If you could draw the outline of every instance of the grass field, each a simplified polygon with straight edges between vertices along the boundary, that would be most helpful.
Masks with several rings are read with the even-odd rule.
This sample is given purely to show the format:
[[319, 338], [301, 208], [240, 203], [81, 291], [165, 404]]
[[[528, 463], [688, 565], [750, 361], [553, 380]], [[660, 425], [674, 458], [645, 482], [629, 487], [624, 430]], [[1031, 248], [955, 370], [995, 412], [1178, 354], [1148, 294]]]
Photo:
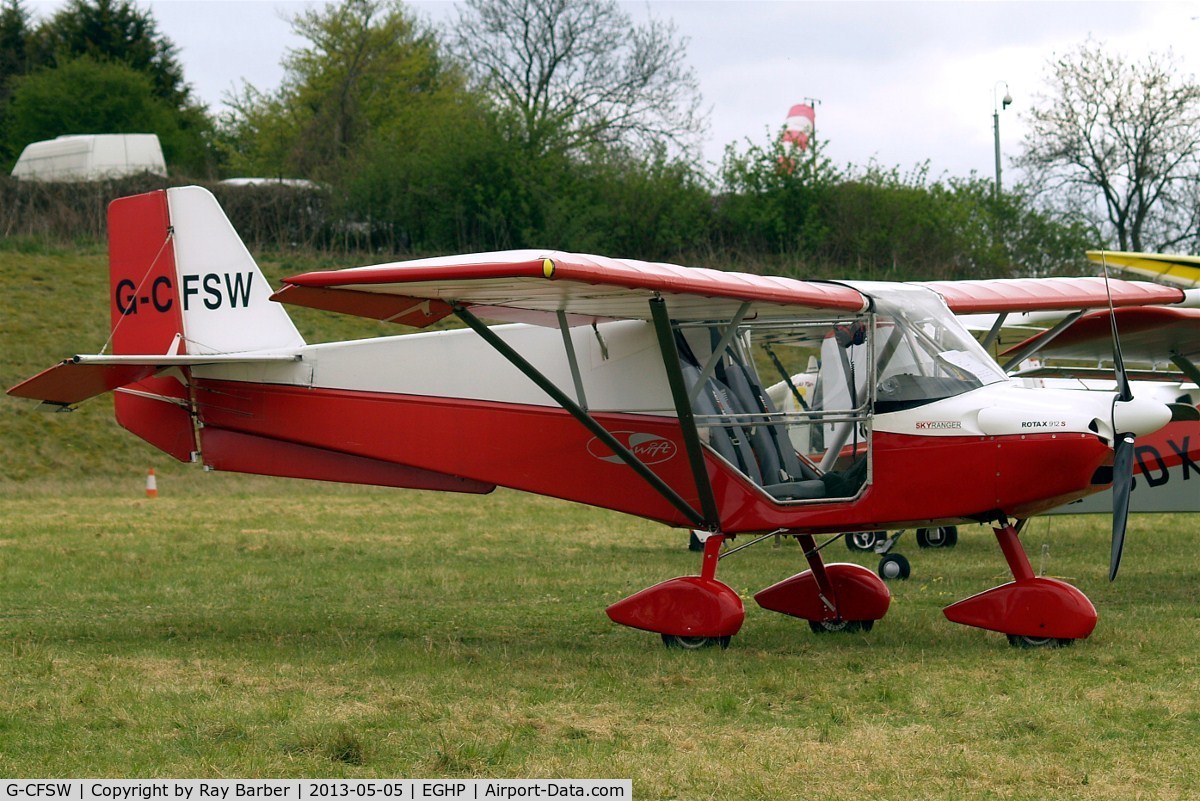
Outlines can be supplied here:
[[[192, 473], [163, 480], [159, 499], [144, 498], [139, 478], [12, 485], [0, 497], [0, 626], [0, 774], [7, 776], [293, 777], [298, 776], [630, 777], [638, 798], [1189, 798], [1200, 794], [1200, 710], [1195, 598], [1200, 529], [1192, 517], [1134, 517], [1123, 575], [1115, 586], [1106, 582], [1106, 518], [1035, 520], [1024, 534], [1037, 567], [1043, 542], [1051, 545], [1047, 573], [1070, 576], [1095, 601], [1102, 618], [1093, 638], [1066, 650], [1013, 650], [1000, 635], [957, 627], [941, 618], [941, 606], [1003, 580], [1003, 563], [988, 529], [967, 527], [953, 551], [919, 551], [909, 542], [915, 577], [894, 587], [893, 609], [871, 634], [813, 636], [804, 623], [748, 606], [746, 626], [728, 651], [669, 652], [651, 635], [614, 626], [603, 615], [604, 605], [659, 580], [699, 569], [680, 534], [634, 519], [513, 492], [465, 498]], [[722, 562], [720, 576], [745, 596], [803, 567], [797, 546], [763, 544]]]

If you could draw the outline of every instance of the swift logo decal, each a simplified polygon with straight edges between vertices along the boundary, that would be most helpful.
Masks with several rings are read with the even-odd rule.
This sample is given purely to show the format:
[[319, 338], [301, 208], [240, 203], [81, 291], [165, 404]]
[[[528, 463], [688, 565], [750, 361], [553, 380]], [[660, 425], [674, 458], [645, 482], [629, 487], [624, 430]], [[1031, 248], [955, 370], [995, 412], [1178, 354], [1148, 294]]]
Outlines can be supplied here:
[[[624, 431], [615, 431], [611, 434], [647, 466], [668, 461], [676, 455], [678, 448], [673, 441], [654, 434]], [[588, 452], [596, 458], [610, 463], [624, 464], [623, 460], [598, 439], [594, 437], [587, 442]]]

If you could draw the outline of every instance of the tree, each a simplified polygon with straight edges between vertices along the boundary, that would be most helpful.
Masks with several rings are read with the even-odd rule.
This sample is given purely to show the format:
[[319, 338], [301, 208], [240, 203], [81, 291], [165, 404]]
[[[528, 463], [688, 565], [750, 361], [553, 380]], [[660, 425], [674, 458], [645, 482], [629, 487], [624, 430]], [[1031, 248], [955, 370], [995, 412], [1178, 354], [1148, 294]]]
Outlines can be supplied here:
[[695, 144], [705, 125], [696, 75], [685, 63], [687, 39], [678, 37], [672, 23], [654, 19], [636, 26], [613, 0], [465, 0], [454, 30], [454, 49], [505, 111], [513, 133], [535, 156], [554, 149], [578, 151], [592, 143], [619, 144], [641, 149], [663, 142], [685, 152]]
[[722, 193], [718, 210], [719, 230], [723, 247], [738, 250], [795, 254], [811, 252], [827, 234], [820, 210], [827, 202], [831, 188], [843, 177], [824, 154], [825, 142], [815, 136], [801, 155], [778, 132], [763, 145], [749, 144], [744, 154], [733, 143], [726, 147], [720, 171]]
[[293, 16], [293, 29], [306, 43], [284, 55], [285, 80], [277, 91], [264, 92], [245, 84], [239, 94], [226, 100], [229, 111], [221, 120], [230, 168], [243, 174], [311, 178], [330, 186], [334, 211], [350, 223], [340, 233], [360, 244], [397, 249], [463, 249], [481, 241], [507, 243], [521, 215], [513, 177], [523, 174], [512, 166], [505, 141], [495, 135], [496, 123], [480, 94], [467, 90], [465, 74], [445, 53], [434, 32], [421, 24], [396, 0], [347, 0]]
[[30, 23], [31, 17], [20, 0], [7, 0], [0, 10], [0, 167], [6, 168], [16, 155], [6, 143], [7, 108], [12, 92], [12, 84], [15, 78], [26, 73], [29, 68], [28, 46], [31, 33]]
[[7, 99], [5, 87], [11, 78], [23, 74], [27, 71], [29, 62], [28, 49], [31, 32], [29, 12], [25, 9], [21, 0], [6, 0], [0, 11], [0, 105]]
[[352, 158], [376, 135], [403, 119], [419, 118], [424, 105], [445, 102], [460, 94], [465, 81], [459, 72], [443, 59], [433, 33], [423, 30], [398, 0], [346, 0], [338, 4], [307, 10], [292, 17], [292, 29], [309, 43], [284, 55], [285, 80], [278, 91], [268, 94], [246, 84], [239, 94], [225, 100], [231, 110], [223, 119], [232, 166], [259, 174], [295, 175], [325, 179], [337, 178], [344, 162]]
[[150, 77], [123, 65], [97, 61], [85, 56], [63, 63], [57, 68], [43, 68], [16, 80], [6, 119], [6, 142], [16, 153], [28, 143], [67, 134], [152, 132], [158, 134], [168, 158], [175, 153], [179, 137], [179, 128], [171, 106], [155, 95]]
[[1049, 63], [1049, 93], [1040, 97], [1027, 117], [1030, 126], [1018, 164], [1026, 168], [1038, 189], [1087, 214], [1100, 228], [1115, 237], [1121, 250], [1157, 250], [1200, 245], [1195, 203], [1196, 185], [1200, 175], [1200, 86], [1192, 76], [1183, 76], [1173, 55], [1152, 54], [1133, 64], [1090, 39], [1076, 51]]
[[160, 32], [151, 12], [142, 10], [131, 0], [71, 0], [38, 28], [34, 42], [36, 65], [53, 66], [85, 55], [97, 61], [115, 61], [150, 76], [155, 95], [177, 107], [191, 103], [190, 89], [184, 81], [182, 67], [178, 59], [178, 48]]
[[[190, 87], [185, 83], [175, 44], [159, 32], [151, 11], [140, 10], [133, 0], [70, 0], [51, 17], [24, 36], [24, 73], [31, 74], [40, 70], [81, 69], [88, 81], [118, 80], [101, 65], [115, 65], [147, 77], [149, 95], [158, 100], [171, 118], [153, 128], [141, 127], [133, 130], [158, 133], [169, 165], [202, 177], [214, 171], [211, 147], [212, 123], [205, 108], [193, 99]], [[30, 120], [31, 115], [46, 122], [55, 117], [80, 121], [91, 118], [97, 126], [127, 101], [137, 106], [145, 100], [139, 81], [136, 96], [127, 99], [98, 96], [96, 109], [65, 109], [40, 113], [26, 107], [21, 125], [26, 129], [45, 127]], [[20, 0], [9, 0], [9, 5], [0, 15], [0, 59], [14, 51], [5, 44], [9, 29], [17, 30], [21, 12]], [[38, 80], [66, 91], [60, 98], [43, 98], [54, 103], [67, 103], [90, 90], [84, 87], [72, 88], [68, 82], [44, 76]], [[130, 132], [130, 124], [119, 120], [88, 130], [46, 130], [46, 137], [75, 132], [86, 133]], [[0, 115], [0, 140], [20, 141]], [[110, 73], [101, 80], [97, 72]], [[4, 90], [0, 84], [0, 101]]]

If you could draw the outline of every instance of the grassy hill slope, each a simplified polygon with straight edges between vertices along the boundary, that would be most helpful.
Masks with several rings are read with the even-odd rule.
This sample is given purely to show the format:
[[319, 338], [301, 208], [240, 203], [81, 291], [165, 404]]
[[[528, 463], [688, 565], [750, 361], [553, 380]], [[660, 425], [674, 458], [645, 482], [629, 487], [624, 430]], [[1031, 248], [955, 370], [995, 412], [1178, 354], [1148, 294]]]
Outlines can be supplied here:
[[[104, 245], [69, 248], [34, 244], [24, 239], [0, 240], [0, 386], [6, 389], [76, 353], [99, 353], [109, 337], [109, 295], [107, 256]], [[169, 473], [187, 468], [120, 428], [113, 419], [111, 395], [93, 399], [69, 414], [40, 412], [34, 402], [2, 395], [0, 403], [0, 486], [36, 480], [143, 474], [150, 467]], [[306, 341], [317, 342], [401, 333], [400, 327], [310, 310], [288, 309]], [[356, 266], [357, 262], [336, 263], [331, 260], [289, 255], [260, 258], [260, 267], [275, 288], [284, 276], [315, 269]]]

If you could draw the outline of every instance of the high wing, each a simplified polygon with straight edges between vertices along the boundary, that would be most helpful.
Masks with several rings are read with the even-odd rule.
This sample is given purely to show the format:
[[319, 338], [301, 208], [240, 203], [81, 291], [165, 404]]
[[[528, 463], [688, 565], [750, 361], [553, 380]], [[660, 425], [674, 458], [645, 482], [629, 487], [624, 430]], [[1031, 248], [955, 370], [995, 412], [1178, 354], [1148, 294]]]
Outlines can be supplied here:
[[[795, 315], [798, 307], [816, 310], [863, 311], [868, 308], [871, 282], [839, 283], [803, 280], [577, 254], [523, 250], [420, 260], [341, 270], [313, 272], [287, 278], [285, 287], [272, 297], [281, 302], [420, 326], [427, 325], [450, 313], [452, 302], [469, 307], [488, 307], [483, 316], [504, 320], [556, 324], [559, 312], [568, 316], [572, 325], [610, 319], [649, 319], [648, 299], [663, 296], [676, 320], [730, 319], [743, 304], [753, 303], [755, 316]], [[939, 293], [954, 312], [1011, 312], [1097, 308], [1109, 304], [1109, 292], [1101, 278], [1050, 278], [928, 282], [923, 285]], [[1181, 290], [1142, 282], [1112, 281], [1109, 285], [1114, 306], [1178, 303], [1183, 297]]]
[[955, 314], [1014, 313], [1049, 311], [1064, 311], [1108, 307], [1110, 294], [1113, 307], [1181, 303], [1186, 297], [1181, 289], [1145, 282], [1106, 280], [1099, 277], [1055, 277], [1051, 278], [1029, 278], [922, 282], [925, 286], [939, 293]]
[[[1164, 362], [1180, 350], [1191, 353], [1185, 344], [1191, 337], [1191, 309], [1156, 304], [1194, 304], [1187, 291], [1148, 282], [1109, 280], [1099, 277], [1039, 278], [928, 282], [924, 285], [940, 293], [950, 309], [961, 317], [968, 328], [983, 335], [983, 343], [988, 349], [1000, 341], [1002, 333], [1032, 332], [1022, 342], [1000, 352], [1005, 370], [1011, 372], [1021, 363], [1035, 354], [1044, 359], [1082, 359], [1095, 363], [1112, 358], [1112, 332], [1108, 307], [1130, 323], [1128, 333], [1137, 337], [1128, 344], [1124, 325], [1119, 325], [1124, 352], [1130, 361], [1150, 365]], [[1066, 373], [1060, 363], [1053, 368], [1037, 367], [1038, 375], [1090, 377], [1094, 369], [1074, 367]], [[1058, 345], [1077, 345], [1081, 355], [1070, 355], [1056, 349]], [[1104, 309], [1088, 314], [1088, 309]], [[1064, 333], [1079, 332], [1067, 338]]]
[[1174, 285], [1189, 288], [1200, 287], [1200, 257], [1151, 253], [1103, 251], [1087, 251], [1087, 257], [1097, 263], [1116, 267], [1122, 270], [1161, 280]]
[[758, 316], [794, 315], [798, 306], [816, 310], [865, 311], [870, 303], [862, 293], [846, 285], [578, 254], [524, 250], [428, 259], [341, 270], [314, 272], [288, 278], [274, 299], [286, 303], [423, 326], [449, 313], [451, 304], [458, 303], [492, 319], [557, 325], [559, 312], [570, 316], [572, 325], [619, 319], [650, 319], [649, 299], [664, 297], [675, 320], [731, 319], [743, 304], [752, 303]]

